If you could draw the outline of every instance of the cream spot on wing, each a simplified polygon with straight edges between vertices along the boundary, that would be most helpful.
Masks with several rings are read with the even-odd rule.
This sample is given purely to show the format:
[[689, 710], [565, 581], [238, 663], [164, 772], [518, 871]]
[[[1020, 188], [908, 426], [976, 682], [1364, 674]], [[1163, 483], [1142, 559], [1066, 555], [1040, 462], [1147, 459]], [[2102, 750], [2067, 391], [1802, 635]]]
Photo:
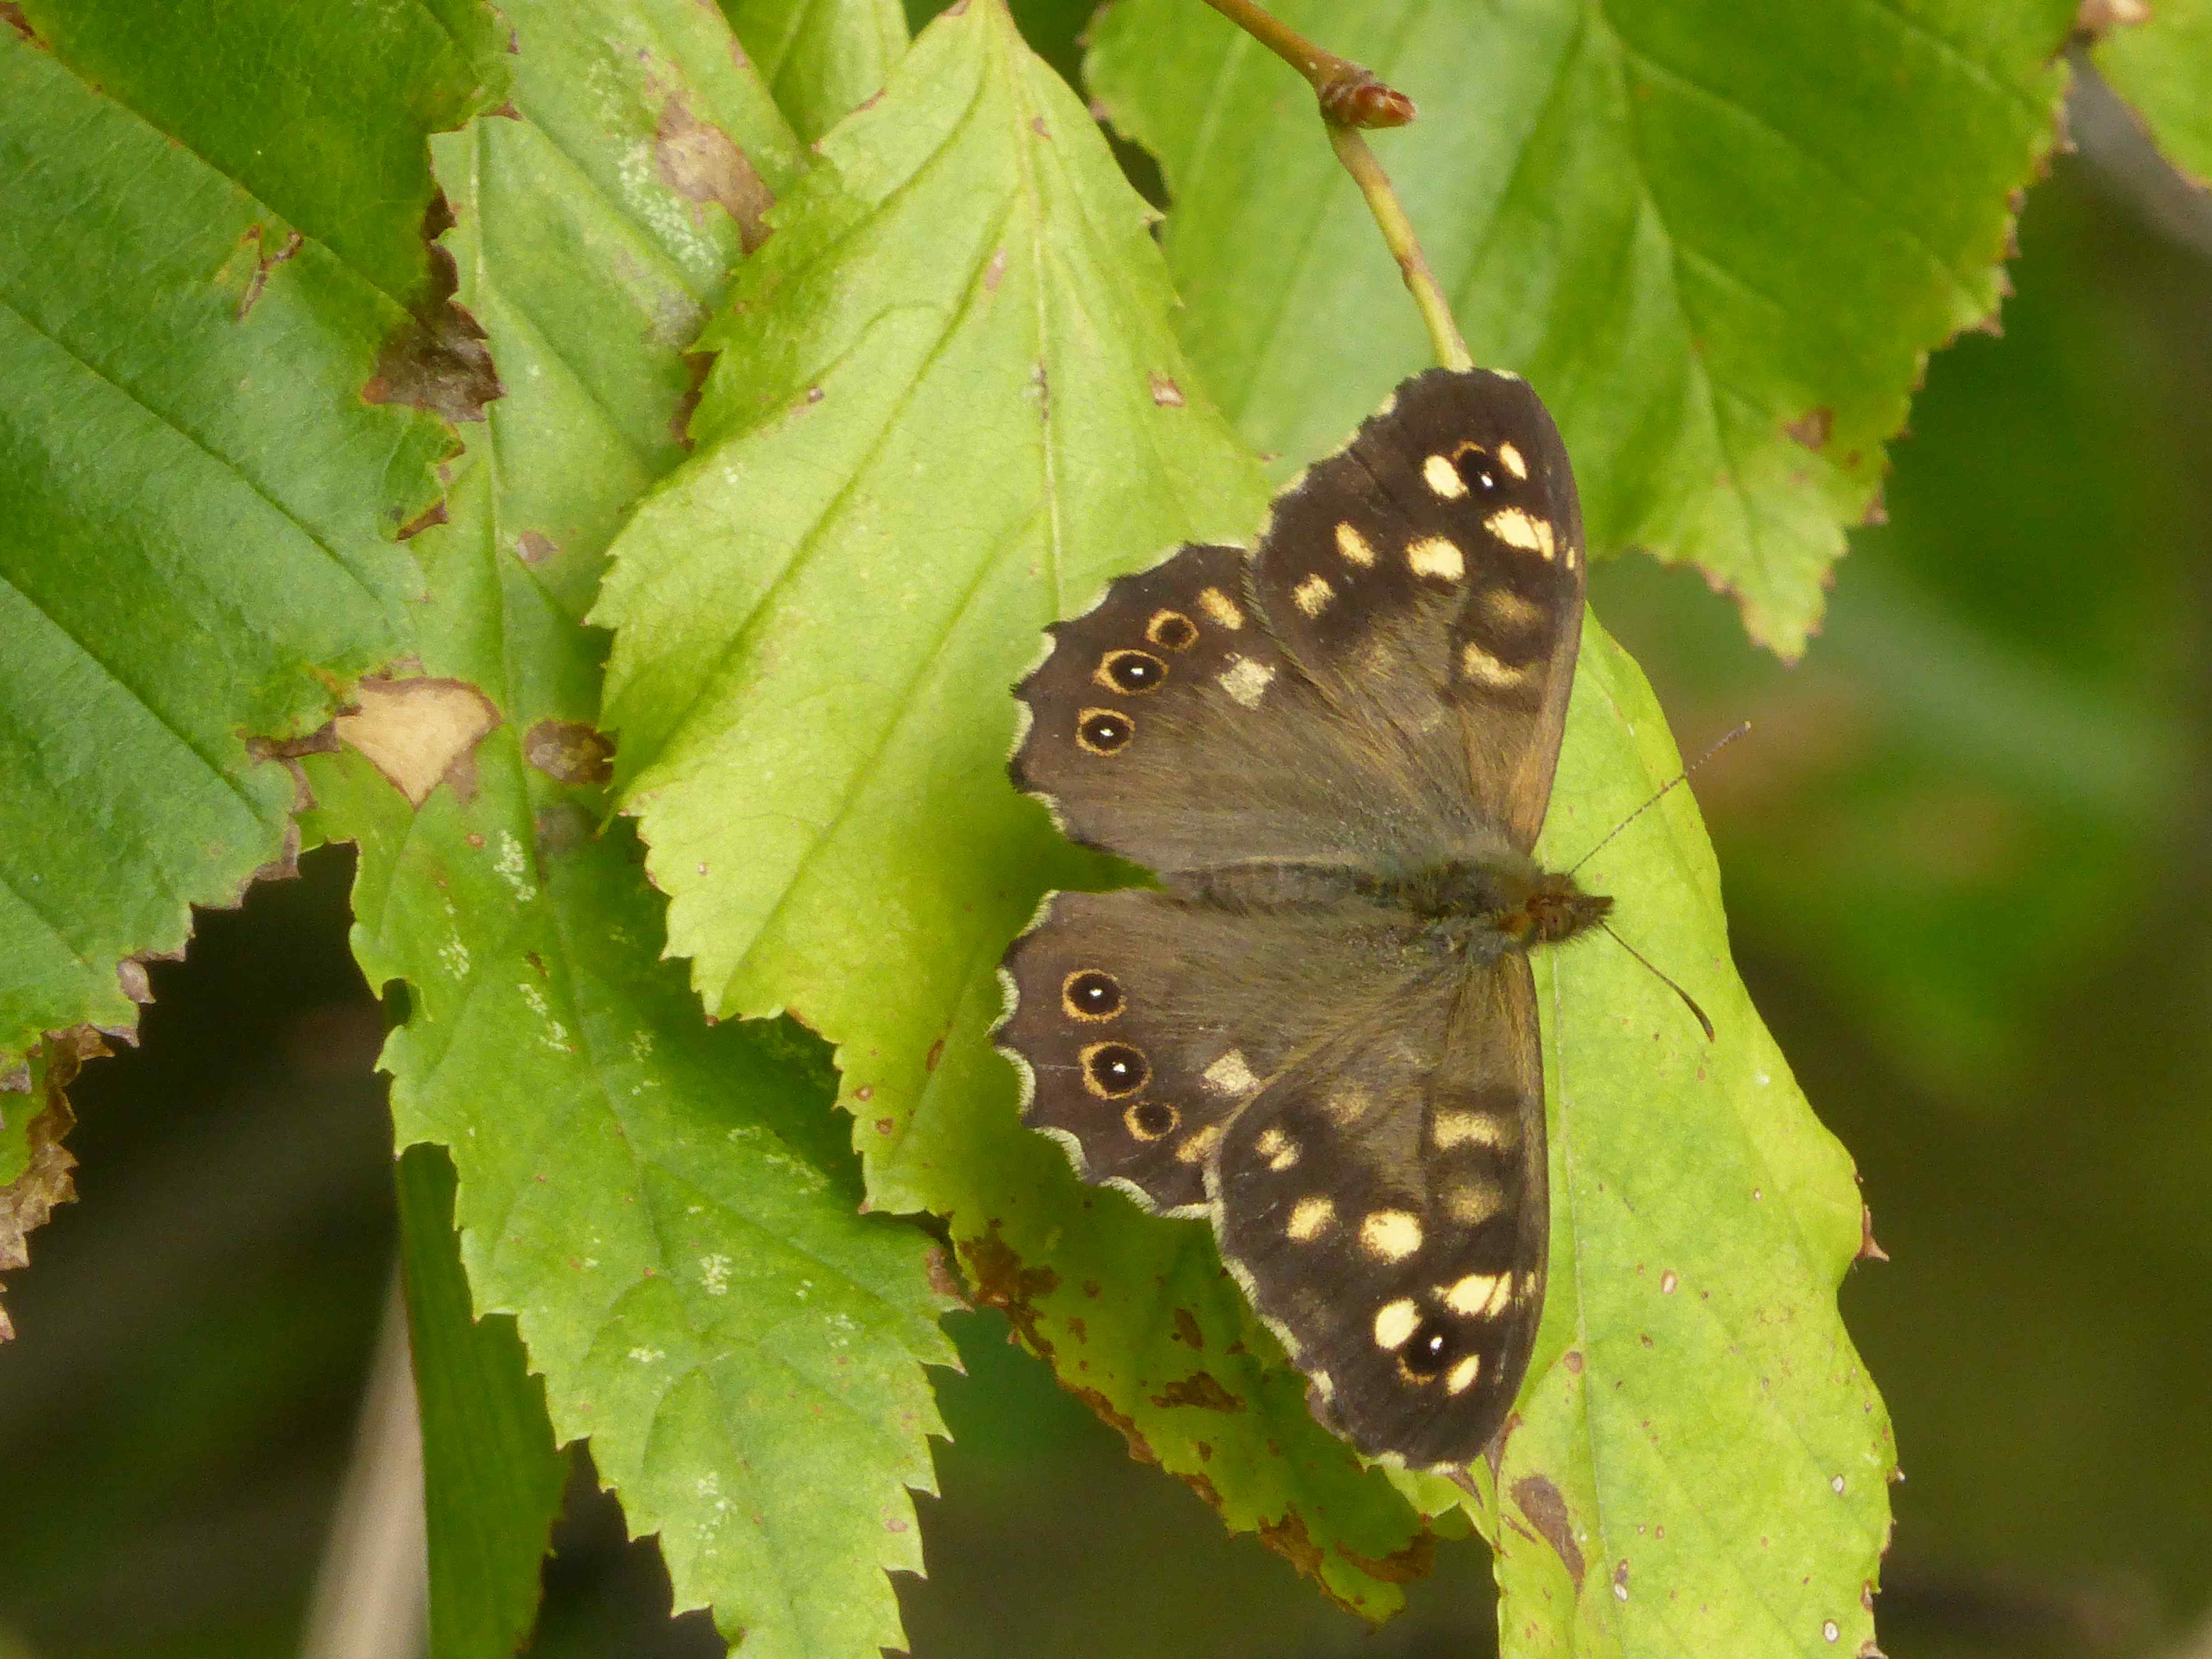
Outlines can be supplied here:
[[1412, 1298], [1399, 1298], [1385, 1304], [1377, 1311], [1373, 1322], [1373, 1334], [1376, 1344], [1386, 1350], [1395, 1351], [1411, 1337], [1419, 1322], [1418, 1304]]
[[1230, 1096], [1249, 1094], [1258, 1086], [1258, 1080], [1241, 1051], [1231, 1048], [1206, 1069], [1201, 1075], [1205, 1083], [1216, 1092]]
[[1416, 574], [1455, 582], [1463, 575], [1465, 566], [1462, 552], [1454, 543], [1444, 538], [1425, 538], [1412, 543], [1405, 550], [1409, 567]]
[[1309, 575], [1294, 587], [1291, 597], [1300, 611], [1310, 617], [1318, 616], [1334, 598], [1334, 589], [1327, 579], [1317, 574]]
[[1201, 590], [1197, 597], [1199, 606], [1218, 625], [1232, 630], [1242, 629], [1244, 620], [1243, 614], [1236, 603], [1217, 587], [1209, 586]]
[[1480, 1373], [1481, 1359], [1480, 1354], [1470, 1354], [1461, 1360], [1453, 1367], [1447, 1377], [1447, 1389], [1449, 1393], [1455, 1395], [1463, 1392], [1474, 1382]]
[[1461, 665], [1463, 677], [1478, 684], [1493, 689], [1506, 690], [1519, 685], [1527, 671], [1510, 665], [1476, 643], [1469, 642], [1462, 646]]
[[1401, 1261], [1419, 1250], [1424, 1237], [1419, 1221], [1407, 1211], [1388, 1210], [1371, 1212], [1361, 1223], [1360, 1238], [1363, 1248], [1370, 1255], [1386, 1261]]
[[1340, 522], [1335, 528], [1335, 541], [1339, 552], [1347, 562], [1361, 567], [1371, 567], [1376, 560], [1373, 548], [1358, 529], [1349, 522]]
[[1251, 659], [1239, 657], [1218, 678], [1218, 683], [1231, 698], [1247, 708], [1257, 708], [1274, 674], [1273, 667]]
[[1467, 495], [1467, 487], [1457, 469], [1449, 458], [1441, 454], [1431, 454], [1424, 461], [1423, 476], [1429, 489], [1437, 495], [1446, 500], [1457, 499]]
[[1509, 634], [1519, 634], [1533, 627], [1543, 616], [1543, 607], [1508, 588], [1497, 587], [1484, 594], [1480, 602], [1486, 623], [1494, 629]]
[[1178, 1161], [1194, 1164], [1203, 1163], [1223, 1137], [1221, 1125], [1212, 1123], [1186, 1139], [1175, 1151]]
[[1550, 524], [1516, 507], [1508, 507], [1491, 515], [1486, 522], [1487, 528], [1502, 541], [1521, 550], [1538, 552], [1547, 562], [1554, 556], [1553, 532]]
[[1519, 480], [1525, 480], [1528, 475], [1527, 465], [1517, 447], [1508, 441], [1498, 445], [1495, 453], [1505, 469]]
[[1297, 1163], [1303, 1151], [1291, 1138], [1279, 1127], [1272, 1127], [1261, 1132], [1255, 1140], [1255, 1148], [1258, 1154], [1266, 1159], [1271, 1170], [1279, 1173], [1287, 1170]]
[[1499, 1212], [1503, 1206], [1503, 1194], [1496, 1186], [1488, 1182], [1476, 1182], [1455, 1185], [1445, 1192], [1443, 1201], [1445, 1212], [1451, 1220], [1463, 1226], [1476, 1226]]
[[1445, 1304], [1455, 1312], [1469, 1317], [1492, 1317], [1503, 1309], [1510, 1295], [1511, 1275], [1474, 1273], [1462, 1279], [1442, 1291]]
[[1326, 1196], [1314, 1195], [1300, 1199], [1293, 1207], [1286, 1226], [1288, 1236], [1297, 1242], [1310, 1242], [1334, 1222], [1334, 1206], [1333, 1201]]
[[1577, 568], [1579, 556], [1574, 545], [1571, 544], [1565, 547], [1563, 556], [1563, 562], [1565, 568], [1571, 572]]
[[1439, 1114], [1431, 1124], [1431, 1138], [1440, 1151], [1469, 1143], [1497, 1150], [1506, 1150], [1516, 1142], [1518, 1126], [1508, 1119], [1473, 1112], [1449, 1112]]
[[1334, 1123], [1340, 1127], [1347, 1127], [1365, 1115], [1372, 1104], [1372, 1098], [1365, 1091], [1355, 1086], [1345, 1086], [1334, 1091], [1325, 1098], [1322, 1109]]

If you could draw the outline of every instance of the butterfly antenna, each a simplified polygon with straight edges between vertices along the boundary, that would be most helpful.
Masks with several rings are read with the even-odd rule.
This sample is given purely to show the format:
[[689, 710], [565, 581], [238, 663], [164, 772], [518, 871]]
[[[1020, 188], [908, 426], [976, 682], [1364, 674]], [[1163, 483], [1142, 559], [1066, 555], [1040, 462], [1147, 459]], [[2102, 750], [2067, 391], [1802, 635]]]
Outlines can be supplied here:
[[1725, 746], [1750, 730], [1751, 723], [1745, 720], [1711, 744], [1705, 752], [1661, 787], [1577, 860], [1567, 873], [1573, 874], [1638, 817], [1709, 761]]
[[1635, 959], [1677, 994], [1696, 1018], [1709, 1042], [1717, 1040], [1715, 1027], [1695, 1000], [1678, 983], [1659, 969], [1615, 932], [1608, 923], [1601, 921], [1598, 925]]

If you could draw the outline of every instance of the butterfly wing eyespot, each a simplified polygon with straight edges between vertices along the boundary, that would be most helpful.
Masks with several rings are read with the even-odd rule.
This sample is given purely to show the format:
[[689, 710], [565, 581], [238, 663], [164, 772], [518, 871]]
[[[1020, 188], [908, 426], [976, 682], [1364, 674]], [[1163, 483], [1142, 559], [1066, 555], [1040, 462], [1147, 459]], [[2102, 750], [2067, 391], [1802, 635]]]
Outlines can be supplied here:
[[1079, 745], [1092, 754], [1109, 757], [1126, 747], [1135, 733], [1134, 721], [1120, 711], [1105, 708], [1086, 708], [1080, 713], [1077, 729]]
[[1181, 652], [1187, 650], [1198, 641], [1199, 632], [1196, 625], [1187, 615], [1176, 611], [1163, 609], [1155, 613], [1147, 624], [1145, 634], [1147, 640], [1169, 650]]
[[1103, 686], [1129, 695], [1143, 695], [1158, 690], [1169, 677], [1168, 665], [1160, 658], [1149, 652], [1128, 647], [1109, 651], [1102, 659], [1095, 678]]
[[1061, 985], [1061, 1007], [1071, 1018], [1090, 1023], [1102, 1023], [1111, 1020], [1121, 1013], [1126, 1003], [1120, 985], [1112, 975], [1098, 969], [1084, 969], [1068, 974]]
[[1175, 1107], [1159, 1101], [1143, 1101], [1131, 1106], [1124, 1112], [1124, 1121], [1131, 1133], [1141, 1141], [1151, 1142], [1159, 1140], [1173, 1132], [1180, 1121], [1180, 1114]]
[[1088, 1045], [1081, 1052], [1080, 1061], [1086, 1086], [1103, 1098], [1116, 1099], [1139, 1092], [1149, 1079], [1152, 1070], [1142, 1051], [1125, 1042], [1103, 1042]]

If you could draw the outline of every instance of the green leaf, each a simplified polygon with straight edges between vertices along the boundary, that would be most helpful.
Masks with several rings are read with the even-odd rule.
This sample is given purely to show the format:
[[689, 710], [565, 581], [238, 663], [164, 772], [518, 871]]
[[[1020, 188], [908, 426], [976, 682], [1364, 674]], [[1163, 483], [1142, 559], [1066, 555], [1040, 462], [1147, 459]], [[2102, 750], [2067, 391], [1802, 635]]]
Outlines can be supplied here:
[[1193, 385], [1166, 319], [1173, 301], [1146, 222], [1082, 104], [1025, 49], [997, 0], [980, 0], [924, 32], [879, 100], [833, 132], [704, 342], [725, 349], [692, 425], [701, 447], [624, 530], [597, 618], [617, 627], [605, 720], [620, 732], [619, 771], [671, 903], [671, 949], [694, 958], [694, 983], [720, 1017], [791, 1012], [835, 1042], [877, 1206], [944, 1213], [977, 1289], [1133, 1443], [1371, 1614], [1395, 1607], [1416, 1520], [1395, 1492], [1310, 1420], [1298, 1379], [1251, 1319], [1201, 1227], [1145, 1218], [1120, 1196], [1079, 1188], [1057, 1148], [1018, 1124], [1012, 1074], [985, 1035], [1001, 1005], [995, 964], [1045, 888], [1111, 879], [1100, 861], [1075, 856], [1006, 781], [1014, 680], [1037, 653], [1042, 629], [1182, 538], [1248, 533], [1262, 507], [1256, 471]]
[[[1668, 987], [1602, 934], [1535, 958], [1546, 1052], [1553, 1240], [1544, 1322], [1500, 1469], [1486, 1486], [1486, 1531], [1498, 1545], [1504, 1655], [1859, 1654], [1874, 1641], [1870, 1594], [1887, 1538], [1894, 1449], [1885, 1410], [1836, 1312], [1834, 1290], [1861, 1249], [1863, 1215], [1849, 1157], [1815, 1120], [1729, 963], [1717, 868], [1691, 792], [1676, 789], [1589, 860], [1583, 881], [1617, 898], [1613, 927], [1696, 997], [1719, 1033], [1710, 1045]], [[1537, 857], [1549, 867], [1570, 867], [1680, 768], [1663, 715], [1632, 660], [1593, 623], [1587, 629], [1553, 799]]]
[[416, 1145], [398, 1160], [397, 1186], [410, 1346], [421, 1430], [428, 1545], [429, 1659], [510, 1659], [536, 1623], [542, 1561], [563, 1492], [566, 1468], [554, 1443], [541, 1382], [530, 1376], [514, 1320], [499, 1316], [476, 1321], [452, 1223], [456, 1179], [452, 1162], [437, 1148]]
[[[1550, 402], [1576, 459], [1593, 551], [1644, 545], [1667, 561], [1692, 561], [1737, 598], [1753, 637], [1793, 658], [1817, 624], [1842, 528], [1866, 514], [1927, 353], [1996, 307], [2013, 193], [2047, 154], [2065, 74], [2051, 60], [2073, 21], [2075, 0], [1806, 8], [1615, 0], [1607, 5], [1459, 9], [1286, 0], [1279, 15], [1319, 42], [1368, 64], [1420, 103], [1419, 123], [1376, 143], [1479, 360], [1522, 371]], [[1288, 69], [1212, 13], [1180, 0], [1123, 0], [1098, 22], [1088, 73], [1115, 121], [1159, 156], [1176, 201], [1165, 246], [1187, 307], [1178, 320], [1200, 369], [1246, 436], [1289, 472], [1334, 443], [1428, 355], [1416, 318], [1360, 199], [1322, 142], [1310, 92]]]
[[416, 538], [430, 589], [418, 626], [422, 677], [385, 689], [337, 731], [355, 753], [310, 760], [318, 833], [360, 842], [355, 949], [373, 983], [404, 979], [410, 1016], [386, 1048], [398, 1142], [445, 1144], [456, 1167], [462, 1254], [480, 1310], [514, 1314], [560, 1439], [585, 1437], [637, 1534], [659, 1533], [679, 1609], [708, 1605], [750, 1659], [859, 1654], [902, 1640], [887, 1569], [921, 1569], [909, 1489], [933, 1486], [926, 1437], [939, 1424], [923, 1364], [951, 1364], [927, 1237], [887, 1217], [867, 1216], [819, 1051], [779, 1027], [708, 1026], [678, 969], [659, 961], [663, 923], [626, 825], [602, 832], [607, 745], [592, 729], [605, 640], [580, 623], [612, 530], [630, 495], [681, 453], [674, 431], [688, 380], [680, 349], [757, 222], [754, 194], [692, 196], [690, 183], [787, 178], [795, 156], [787, 127], [733, 55], [716, 16], [686, 0], [588, 7], [515, 0], [516, 109], [435, 146], [436, 173], [454, 203], [461, 296], [486, 325], [510, 392], [457, 468], [447, 523]]
[[[2110, 30], [2094, 52], [2096, 66], [2117, 92], [2132, 104], [2172, 165], [2202, 185], [2212, 185], [2212, 0], [2158, 0], [2145, 20]], [[2109, 8], [2124, 14], [2125, 4]]]
[[[325, 720], [343, 684], [404, 648], [416, 572], [392, 532], [435, 499], [433, 464], [453, 446], [448, 429], [424, 413], [362, 401], [385, 343], [414, 326], [388, 293], [204, 158], [221, 150], [204, 125], [155, 125], [104, 84], [110, 40], [82, 9], [54, 46], [0, 27], [0, 1071], [43, 1034], [81, 1024], [127, 1031], [146, 987], [137, 958], [180, 951], [193, 904], [228, 904], [259, 867], [284, 860], [295, 782], [255, 739], [295, 738]], [[362, 73], [410, 96], [358, 140], [363, 149], [423, 140], [422, 119], [464, 110], [477, 82], [439, 80], [454, 64], [364, 58]], [[232, 64], [219, 117], [200, 87], [187, 113], [198, 121], [259, 120], [253, 143], [276, 145], [283, 102], [250, 57]], [[351, 210], [351, 234], [420, 240], [420, 204], [361, 203]], [[252, 21], [232, 13], [210, 39], [235, 44]]]
[[763, 80], [802, 139], [811, 143], [856, 106], [881, 90], [908, 44], [907, 21], [900, 0], [723, 0], [725, 14]]
[[507, 96], [506, 29], [496, 11], [477, 0], [396, 0], [391, 4], [319, 9], [311, 28], [284, 0], [231, 0], [149, 6], [129, 0], [22, 0], [28, 23], [78, 75], [150, 126], [179, 137], [200, 158], [290, 227], [322, 243], [362, 278], [404, 307], [431, 281], [422, 228], [434, 195], [423, 135], [458, 128], [473, 113], [497, 106]]

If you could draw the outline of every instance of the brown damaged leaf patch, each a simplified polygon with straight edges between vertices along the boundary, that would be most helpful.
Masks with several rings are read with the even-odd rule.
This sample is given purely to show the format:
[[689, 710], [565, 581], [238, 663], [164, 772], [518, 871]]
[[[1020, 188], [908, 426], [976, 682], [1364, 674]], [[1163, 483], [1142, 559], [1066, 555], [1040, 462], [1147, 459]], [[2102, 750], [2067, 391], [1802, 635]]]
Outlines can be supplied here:
[[441, 191], [426, 207], [422, 233], [428, 252], [428, 276], [407, 319], [380, 348], [374, 373], [361, 391], [366, 403], [398, 404], [424, 410], [454, 423], [483, 420], [485, 404], [504, 394], [491, 357], [485, 331], [456, 301], [458, 274], [453, 257], [437, 240], [455, 223], [450, 206]]
[[514, 550], [517, 558], [526, 567], [535, 567], [544, 563], [558, 552], [558, 545], [551, 538], [535, 530], [525, 530], [516, 537]]
[[1206, 1347], [1202, 1330], [1192, 1312], [1188, 1309], [1178, 1308], [1174, 1310], [1172, 1319], [1176, 1336], [1194, 1352], [1202, 1352]]
[[983, 1237], [963, 1242], [959, 1247], [975, 1285], [975, 1300], [979, 1304], [998, 1308], [1004, 1312], [1025, 1344], [1041, 1357], [1050, 1359], [1054, 1346], [1039, 1332], [1036, 1300], [1050, 1295], [1060, 1285], [1059, 1275], [1050, 1267], [1025, 1267], [1000, 1236], [998, 1221], [993, 1220]]
[[14, 0], [0, 0], [0, 23], [4, 23], [29, 44], [42, 50], [46, 49], [46, 43], [36, 34], [20, 5]]
[[474, 750], [483, 738], [502, 722], [501, 714], [489, 698], [476, 686], [457, 679], [423, 678], [402, 680], [365, 679], [356, 692], [357, 709], [333, 720], [331, 729], [337, 739], [362, 754], [418, 810], [442, 781], [466, 801], [475, 793]]
[[583, 722], [544, 719], [530, 727], [523, 738], [523, 753], [529, 764], [559, 782], [574, 787], [597, 787], [605, 784], [611, 775], [612, 740]]
[[1514, 1500], [1541, 1540], [1558, 1553], [1578, 1595], [1586, 1573], [1586, 1561], [1574, 1536], [1571, 1518], [1559, 1488], [1547, 1477], [1531, 1474], [1516, 1482], [1510, 1491]]
[[1255, 1530], [1263, 1543], [1291, 1562], [1300, 1573], [1312, 1581], [1327, 1598], [1346, 1611], [1367, 1618], [1364, 1609], [1347, 1601], [1329, 1584], [1323, 1574], [1325, 1559], [1322, 1550], [1314, 1542], [1302, 1516], [1293, 1510], [1286, 1513], [1279, 1522], [1260, 1522]]
[[1132, 1418], [1119, 1411], [1107, 1396], [1094, 1389], [1078, 1387], [1068, 1389], [1072, 1395], [1091, 1409], [1101, 1419], [1122, 1434], [1133, 1460], [1146, 1464], [1158, 1464], [1159, 1460]]
[[1437, 1537], [1425, 1531], [1416, 1535], [1409, 1544], [1383, 1558], [1373, 1558], [1354, 1552], [1340, 1543], [1334, 1546], [1337, 1553], [1370, 1577], [1382, 1582], [1402, 1584], [1428, 1577], [1433, 1570], [1437, 1549]]
[[267, 233], [258, 222], [248, 228], [245, 240], [249, 246], [255, 266], [244, 288], [234, 313], [235, 320], [244, 322], [265, 289], [272, 270], [294, 258], [304, 245], [304, 236], [297, 230], [289, 231], [274, 252], [267, 251]]
[[[44, 1061], [38, 1080], [44, 1102], [26, 1130], [30, 1155], [26, 1168], [15, 1182], [0, 1190], [0, 1271], [18, 1270], [28, 1265], [27, 1235], [46, 1221], [54, 1207], [76, 1198], [71, 1174], [76, 1160], [62, 1143], [75, 1121], [65, 1092], [86, 1060], [109, 1052], [98, 1034], [86, 1026], [48, 1035], [41, 1048]], [[3, 1309], [0, 1309], [0, 1342], [12, 1340], [15, 1330]], [[21, 1110], [25, 1105], [0, 1095], [6, 1103], [0, 1110]], [[27, 1069], [17, 1089], [27, 1095], [32, 1079]]]
[[1826, 447], [1832, 433], [1834, 413], [1832, 408], [1819, 406], [1811, 410], [1797, 420], [1784, 423], [1783, 429], [1789, 437], [1805, 448], [1817, 453]]
[[1152, 1395], [1152, 1405], [1159, 1407], [1189, 1407], [1225, 1413], [1243, 1412], [1248, 1407], [1243, 1399], [1231, 1394], [1209, 1371], [1198, 1370], [1188, 1377], [1167, 1383], [1160, 1393]]
[[678, 94], [672, 92], [664, 102], [656, 127], [654, 150], [657, 171], [664, 183], [692, 203], [719, 204], [738, 226], [742, 252], [750, 255], [767, 238], [766, 216], [775, 196], [740, 147], [720, 127], [697, 118]]

